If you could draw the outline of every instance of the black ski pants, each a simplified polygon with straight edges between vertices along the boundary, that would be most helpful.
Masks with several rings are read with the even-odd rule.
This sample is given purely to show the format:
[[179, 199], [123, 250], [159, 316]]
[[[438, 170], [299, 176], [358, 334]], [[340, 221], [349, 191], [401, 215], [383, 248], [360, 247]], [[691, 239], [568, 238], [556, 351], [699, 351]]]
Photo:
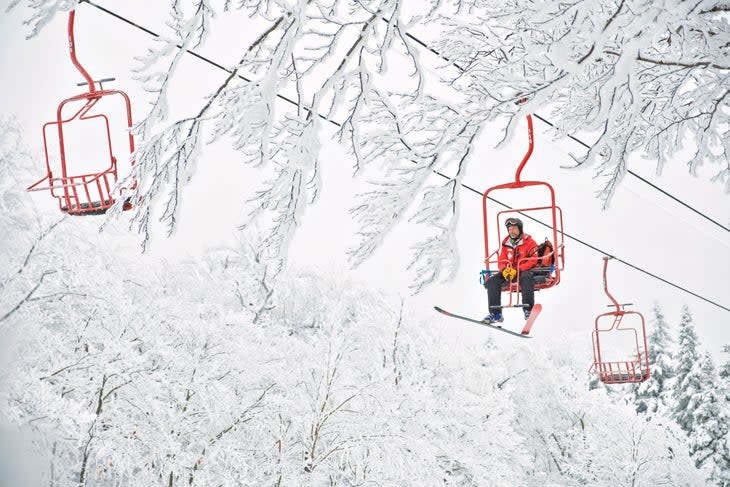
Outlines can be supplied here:
[[[489, 278], [487, 282], [488, 300], [490, 313], [501, 311], [501, 300], [502, 286], [508, 284], [501, 273], [497, 272]], [[519, 272], [519, 281], [522, 298], [522, 303], [526, 309], [531, 310], [534, 304], [534, 273], [530, 270]]]

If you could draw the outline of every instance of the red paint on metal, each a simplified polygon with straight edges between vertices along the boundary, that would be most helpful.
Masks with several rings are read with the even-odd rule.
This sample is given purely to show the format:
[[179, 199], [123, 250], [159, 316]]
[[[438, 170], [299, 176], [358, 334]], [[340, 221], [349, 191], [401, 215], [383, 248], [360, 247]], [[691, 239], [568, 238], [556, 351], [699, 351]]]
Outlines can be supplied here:
[[[72, 62], [86, 80], [90, 91], [63, 100], [57, 107], [55, 120], [47, 123], [43, 127], [43, 139], [46, 162], [46, 176], [28, 187], [28, 191], [50, 190], [51, 195], [58, 200], [59, 208], [68, 214], [79, 215], [104, 212], [111, 207], [126, 188], [120, 188], [119, 196], [112, 194], [118, 179], [117, 159], [114, 155], [109, 117], [104, 113], [92, 113], [91, 110], [105, 97], [121, 97], [124, 105], [129, 156], [136, 150], [132, 128], [133, 124], [130, 97], [121, 90], [97, 90], [93, 80], [77, 59], [75, 50], [74, 27], [75, 11], [70, 11], [68, 25], [69, 50]], [[67, 152], [64, 128], [73, 123], [90, 122], [103, 124], [106, 147], [105, 160], [99, 161], [98, 169], [84, 174], [75, 174], [68, 164], [69, 156]], [[61, 177], [53, 175], [47, 130], [50, 126], [57, 126], [60, 165]], [[64, 114], [64, 108], [81, 104], [79, 108], [69, 114]], [[130, 201], [124, 201], [123, 210], [132, 208]], [[130, 189], [136, 188], [136, 181], [133, 181]], [[130, 158], [130, 166], [136, 162]], [[47, 186], [40, 185], [47, 181]]]
[[528, 134], [528, 150], [517, 169], [515, 175], [515, 182], [519, 183], [522, 170], [531, 156], [533, 152], [534, 146], [533, 125], [532, 118], [529, 113], [526, 118], [527, 118]]
[[[592, 339], [594, 355], [594, 361], [591, 367], [596, 373], [601, 381], [607, 384], [634, 383], [643, 382], [651, 377], [648, 356], [648, 345], [646, 333], [645, 319], [640, 312], [623, 310], [618, 302], [608, 290], [607, 283], [607, 267], [609, 258], [604, 256], [603, 279], [605, 292], [615, 307], [615, 311], [599, 314], [595, 321], [595, 327], [592, 333]], [[628, 334], [632, 336], [635, 350], [631, 352], [630, 360], [605, 360], [601, 344], [601, 337], [610, 334], [615, 335], [619, 333]], [[634, 316], [639, 318], [639, 326], [633, 325], [622, 326], [626, 316]], [[610, 327], [601, 327], [600, 323], [605, 318], [612, 319]]]
[[74, 32], [75, 10], [71, 10], [69, 14], [68, 25], [68, 38], [70, 55], [72, 62], [86, 80], [89, 88], [89, 92], [92, 93], [96, 91], [94, 83], [92, 78], [86, 70], [80, 63], [77, 58], [76, 54]]
[[[550, 211], [551, 218], [550, 224], [553, 247], [554, 267], [545, 281], [534, 284], [536, 291], [549, 288], [559, 284], [562, 270], [564, 269], [565, 250], [562, 209], [556, 205], [556, 198], [554, 188], [549, 183], [541, 181], [521, 181], [520, 176], [522, 171], [533, 152], [534, 146], [533, 129], [531, 116], [527, 115], [528, 125], [529, 147], [518, 168], [515, 175], [515, 181], [494, 186], [487, 189], [483, 194], [482, 202], [483, 216], [483, 226], [485, 257], [485, 267], [489, 272], [491, 267], [498, 267], [498, 255], [502, 240], [500, 220], [502, 215], [506, 213], [521, 214], [537, 211]], [[495, 221], [497, 231], [496, 248], [490, 250], [490, 213], [488, 200], [490, 193], [502, 190], [515, 190], [530, 187], [540, 187], [546, 189], [549, 197], [549, 204], [541, 206], [504, 210], [497, 213]], [[520, 307], [519, 270], [518, 275], [506, 290], [510, 295], [508, 304], [503, 307]]]

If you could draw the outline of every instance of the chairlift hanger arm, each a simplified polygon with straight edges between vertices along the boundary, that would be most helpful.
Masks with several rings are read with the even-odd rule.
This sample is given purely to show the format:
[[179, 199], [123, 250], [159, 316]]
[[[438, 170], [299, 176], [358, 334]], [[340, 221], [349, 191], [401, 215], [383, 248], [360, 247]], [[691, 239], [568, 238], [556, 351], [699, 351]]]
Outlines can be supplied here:
[[603, 257], [604, 262], [603, 275], [604, 290], [607, 296], [609, 297], [616, 309], [616, 313], [620, 313], [621, 309], [620, 305], [616, 299], [612, 296], [608, 289], [607, 284], [607, 270], [608, 262], [610, 258], [606, 256]]
[[534, 142], [533, 125], [531, 113], [526, 116], [527, 121], [528, 133], [528, 149], [516, 171], [515, 176], [515, 183], [521, 183], [520, 179], [521, 173], [524, 167], [530, 158], [533, 152], [534, 148]]
[[96, 91], [93, 79], [78, 60], [76, 55], [74, 31], [75, 10], [71, 10], [69, 13], [68, 26], [68, 35], [69, 49], [71, 60], [74, 65], [86, 80], [86, 84], [88, 84], [90, 94]]

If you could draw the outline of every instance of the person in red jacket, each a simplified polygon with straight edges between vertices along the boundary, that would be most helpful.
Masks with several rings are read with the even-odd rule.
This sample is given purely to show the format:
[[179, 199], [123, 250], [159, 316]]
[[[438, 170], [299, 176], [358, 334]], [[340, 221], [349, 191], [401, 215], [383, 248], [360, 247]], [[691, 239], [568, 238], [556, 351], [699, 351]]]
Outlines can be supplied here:
[[537, 243], [527, 234], [523, 233], [523, 222], [518, 218], [508, 218], [505, 222], [509, 235], [503, 240], [498, 262], [498, 272], [491, 276], [486, 283], [490, 314], [485, 317], [483, 321], [487, 323], [502, 322], [503, 318], [501, 304], [501, 290], [503, 285], [518, 278], [522, 296], [522, 301], [525, 319], [529, 318], [534, 302], [534, 284], [532, 268], [537, 264]]

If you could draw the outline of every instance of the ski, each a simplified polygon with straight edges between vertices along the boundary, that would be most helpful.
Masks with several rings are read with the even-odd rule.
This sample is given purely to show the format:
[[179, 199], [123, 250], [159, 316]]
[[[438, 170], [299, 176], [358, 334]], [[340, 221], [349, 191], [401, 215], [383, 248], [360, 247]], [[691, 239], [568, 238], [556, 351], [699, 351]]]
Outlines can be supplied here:
[[[483, 321], [474, 319], [451, 313], [439, 307], [434, 306], [434, 309], [440, 313], [450, 317], [457, 318], [494, 329], [517, 337], [526, 338], [532, 338], [525, 333], [525, 328], [529, 333], [529, 328], [531, 327], [534, 320], [533, 316], [536, 317], [536, 308], [540, 305], [535, 305], [530, 318], [523, 329], [523, 333], [519, 333], [503, 328], [499, 326], [483, 322]], [[537, 309], [538, 315], [540, 310]]]
[[542, 309], [541, 304], [534, 304], [532, 308], [531, 313], [529, 317], [526, 321], [524, 326], [521, 332], [524, 336], [529, 334], [534, 323], [536, 319], [540, 313]]

